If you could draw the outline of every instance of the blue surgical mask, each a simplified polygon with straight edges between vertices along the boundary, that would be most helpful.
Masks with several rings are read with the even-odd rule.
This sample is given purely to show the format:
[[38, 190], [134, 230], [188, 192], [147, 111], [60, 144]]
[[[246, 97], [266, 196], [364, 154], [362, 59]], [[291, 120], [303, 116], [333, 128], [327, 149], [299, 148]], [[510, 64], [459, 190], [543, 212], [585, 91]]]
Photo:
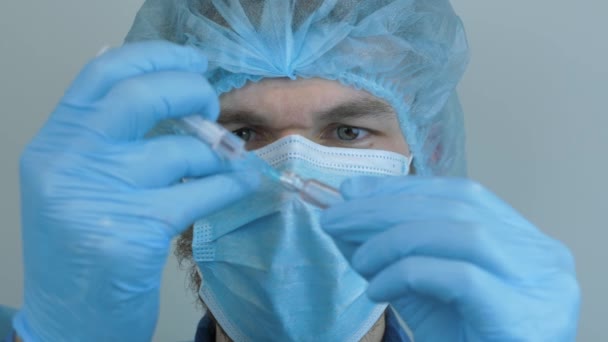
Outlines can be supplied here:
[[[320, 210], [301, 201], [295, 194], [286, 192], [278, 185], [270, 182], [263, 184], [255, 196], [241, 201], [194, 224], [193, 255], [202, 277], [202, 283], [199, 294], [229, 337], [235, 341], [358, 341], [365, 335], [384, 312], [386, 305], [371, 302], [366, 295], [367, 282], [354, 271], [332, 239], [323, 232], [319, 224]], [[411, 158], [387, 151], [324, 147], [299, 136], [288, 136], [255, 152], [280, 171], [293, 171], [306, 178], [314, 178], [336, 187], [347, 178], [358, 175], [373, 175], [384, 176], [408, 174]]]

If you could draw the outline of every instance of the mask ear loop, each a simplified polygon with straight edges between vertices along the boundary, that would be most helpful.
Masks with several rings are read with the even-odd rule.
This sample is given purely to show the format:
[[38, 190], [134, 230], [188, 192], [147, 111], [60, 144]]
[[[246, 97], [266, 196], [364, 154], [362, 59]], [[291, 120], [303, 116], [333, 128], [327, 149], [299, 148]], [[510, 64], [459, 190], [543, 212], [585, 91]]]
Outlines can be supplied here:
[[204, 310], [205, 310], [204, 315], [206, 315], [209, 310], [203, 299], [201, 294], [201, 290], [204, 285], [204, 280], [202, 272], [201, 271], [197, 264], [196, 271], [201, 281], [200, 282], [199, 288], [197, 292], [199, 299], [203, 304]]
[[412, 154], [409, 155], [411, 156], [407, 156], [406, 170], [404, 170], [408, 172], [404, 172], [406, 176], [407, 175], [413, 174], [412, 172], [414, 155]]
[[413, 333], [410, 327], [394, 308], [390, 305], [389, 304], [389, 308], [395, 316], [396, 317], [399, 324], [403, 330], [407, 335], [410, 341], [415, 342], [415, 338]]
[[[203, 291], [204, 287], [204, 279], [203, 275], [197, 266], [197, 272], [201, 279], [201, 284], [198, 293], [200, 299], [204, 306], [205, 314], [206, 315], [208, 311], [210, 315], [211, 313], [216, 321], [217, 326], [223, 330], [225, 335], [227, 335], [226, 330], [232, 331], [235, 336], [230, 336], [232, 340], [239, 341], [245, 341], [247, 340], [243, 334], [229, 321], [217, 302], [213, 294], [207, 291]], [[208, 297], [207, 300], [210, 301], [211, 306], [212, 306], [219, 310], [213, 314], [205, 301], [202, 294], [203, 292], [207, 293]]]

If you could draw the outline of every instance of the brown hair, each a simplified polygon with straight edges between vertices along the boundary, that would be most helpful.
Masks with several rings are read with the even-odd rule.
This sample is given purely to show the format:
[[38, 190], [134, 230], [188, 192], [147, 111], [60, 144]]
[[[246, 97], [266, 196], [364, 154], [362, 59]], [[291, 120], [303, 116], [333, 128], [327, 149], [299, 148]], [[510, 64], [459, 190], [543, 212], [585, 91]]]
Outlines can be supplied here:
[[193, 258], [192, 246], [193, 234], [193, 226], [191, 226], [177, 238], [174, 255], [178, 258], [179, 268], [187, 270], [188, 284], [189, 289], [192, 291], [197, 300], [197, 305], [205, 306], [198, 293], [202, 280], [202, 279], [197, 269], [197, 265]]

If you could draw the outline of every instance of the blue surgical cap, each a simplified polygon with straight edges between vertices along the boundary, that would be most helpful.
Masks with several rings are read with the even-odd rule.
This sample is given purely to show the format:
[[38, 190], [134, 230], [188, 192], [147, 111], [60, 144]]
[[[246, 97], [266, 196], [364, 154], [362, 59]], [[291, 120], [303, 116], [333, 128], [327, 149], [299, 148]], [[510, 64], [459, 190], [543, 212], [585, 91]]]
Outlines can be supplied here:
[[137, 15], [134, 24], [127, 37], [126, 42], [161, 39], [198, 47], [209, 58], [209, 68], [206, 76], [219, 94], [243, 87], [248, 82], [256, 82], [266, 78], [319, 78], [338, 81], [346, 85], [365, 90], [389, 103], [397, 112], [401, 128], [413, 154], [416, 172], [421, 175], [465, 176], [466, 172], [463, 115], [455, 90], [457, 84], [465, 70], [469, 56], [466, 38], [462, 23], [447, 0], [160, 0], [147, 0]]

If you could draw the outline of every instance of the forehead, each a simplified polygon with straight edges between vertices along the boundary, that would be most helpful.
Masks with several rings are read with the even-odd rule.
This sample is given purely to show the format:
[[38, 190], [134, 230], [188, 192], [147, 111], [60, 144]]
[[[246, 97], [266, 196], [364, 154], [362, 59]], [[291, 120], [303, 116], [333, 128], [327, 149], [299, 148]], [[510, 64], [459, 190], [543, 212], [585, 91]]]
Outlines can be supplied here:
[[256, 112], [269, 114], [278, 113], [285, 115], [298, 116], [306, 114], [322, 112], [330, 107], [354, 100], [379, 99], [364, 91], [345, 86], [336, 81], [320, 79], [300, 79], [294, 80], [280, 78], [282, 79], [265, 79], [257, 83], [249, 83], [244, 87], [222, 95], [221, 102], [222, 109], [227, 111], [243, 109], [255, 110]]

